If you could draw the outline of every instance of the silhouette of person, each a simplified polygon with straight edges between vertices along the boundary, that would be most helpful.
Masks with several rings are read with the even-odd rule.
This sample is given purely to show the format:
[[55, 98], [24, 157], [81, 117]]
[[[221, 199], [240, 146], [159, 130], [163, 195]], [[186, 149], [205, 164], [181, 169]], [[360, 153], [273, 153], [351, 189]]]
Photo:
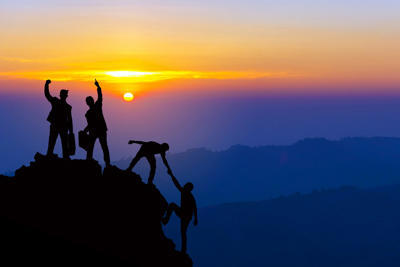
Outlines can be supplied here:
[[103, 115], [102, 106], [103, 99], [101, 87], [100, 86], [96, 79], [94, 84], [95, 84], [97, 88], [98, 100], [94, 101], [93, 97], [89, 96], [86, 98], [86, 102], [89, 108], [85, 115], [88, 124], [85, 128], [84, 131], [89, 133], [89, 143], [87, 151], [87, 160], [93, 159], [93, 151], [96, 140], [98, 138], [101, 145], [103, 151], [104, 159], [106, 166], [110, 166], [110, 158], [108, 146], [107, 141], [107, 126]]
[[54, 156], [53, 152], [56, 142], [58, 135], [60, 135], [62, 146], [63, 159], [69, 159], [68, 144], [68, 131], [71, 135], [73, 132], [73, 125], [71, 112], [72, 108], [66, 101], [68, 94], [68, 90], [64, 89], [60, 90], [60, 98], [54, 97], [50, 95], [49, 89], [49, 85], [51, 82], [51, 80], [47, 80], [45, 84], [44, 91], [45, 96], [47, 100], [51, 103], [52, 108], [47, 118], [50, 123], [50, 129], [47, 156]]
[[191, 192], [194, 187], [192, 183], [186, 183], [183, 188], [174, 176], [170, 170], [168, 173], [171, 177], [174, 184], [181, 193], [181, 204], [180, 208], [176, 203], [170, 203], [167, 209], [166, 216], [162, 220], [162, 222], [165, 226], [168, 222], [173, 211], [181, 220], [180, 226], [181, 234], [181, 251], [186, 254], [187, 244], [187, 236], [186, 232], [193, 215], [194, 215], [194, 225], [196, 226], [198, 223], [196, 202], [192, 193]]
[[169, 149], [169, 145], [166, 143], [160, 144], [156, 142], [152, 141], [147, 142], [141, 141], [130, 140], [127, 144], [134, 144], [132, 143], [140, 144], [141, 146], [135, 157], [132, 160], [126, 171], [131, 171], [141, 158], [144, 157], [146, 158], [150, 165], [150, 171], [148, 181], [149, 184], [152, 184], [155, 175], [156, 167], [156, 160], [155, 155], [160, 154], [164, 164], [167, 168], [170, 173], [171, 170], [166, 159], [166, 153]]

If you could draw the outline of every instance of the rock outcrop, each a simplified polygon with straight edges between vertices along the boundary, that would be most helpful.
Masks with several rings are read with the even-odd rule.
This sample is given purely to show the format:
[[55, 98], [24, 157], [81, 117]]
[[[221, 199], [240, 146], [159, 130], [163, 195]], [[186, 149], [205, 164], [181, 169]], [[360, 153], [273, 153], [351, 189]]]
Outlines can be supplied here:
[[167, 202], [155, 186], [144, 184], [137, 174], [120, 170], [116, 167], [105, 168], [103, 172], [100, 165], [96, 161], [76, 160], [65, 160], [57, 158], [48, 158], [36, 153], [35, 160], [27, 167], [23, 166], [15, 172], [15, 177], [0, 177], [0, 226], [2, 226], [1, 248], [4, 255], [22, 263], [39, 263], [57, 265], [76, 265], [106, 263], [116, 265], [151, 266], [193, 266], [189, 256], [176, 251], [174, 243], [164, 235], [161, 224], [161, 218], [167, 208]]

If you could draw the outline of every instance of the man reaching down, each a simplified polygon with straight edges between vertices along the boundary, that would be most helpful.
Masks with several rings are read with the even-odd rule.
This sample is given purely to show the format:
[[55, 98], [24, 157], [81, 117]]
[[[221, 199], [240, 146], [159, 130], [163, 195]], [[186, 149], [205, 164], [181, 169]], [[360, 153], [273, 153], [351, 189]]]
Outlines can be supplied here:
[[172, 172], [166, 159], [166, 153], [169, 149], [169, 145], [166, 143], [160, 144], [156, 142], [152, 141], [147, 142], [141, 141], [130, 140], [127, 144], [134, 144], [132, 143], [140, 144], [141, 146], [135, 157], [132, 160], [126, 171], [132, 171], [132, 170], [141, 158], [145, 157], [150, 165], [150, 172], [148, 180], [148, 184], [152, 184], [155, 175], [156, 167], [156, 160], [155, 155], [160, 154], [164, 164], [167, 168], [169, 172]]

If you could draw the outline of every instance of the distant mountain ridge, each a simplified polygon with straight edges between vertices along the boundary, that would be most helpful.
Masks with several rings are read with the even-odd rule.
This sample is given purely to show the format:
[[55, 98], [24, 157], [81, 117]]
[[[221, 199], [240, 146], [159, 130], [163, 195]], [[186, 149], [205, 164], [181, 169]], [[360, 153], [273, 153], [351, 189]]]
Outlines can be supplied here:
[[[194, 252], [192, 257], [199, 267], [229, 266], [244, 267], [248, 266], [257, 267], [267, 266], [282, 267], [306, 267], [313, 266], [336, 267], [394, 267], [399, 266], [400, 260], [400, 213], [397, 209], [400, 205], [400, 184], [368, 189], [361, 189], [353, 187], [344, 187], [337, 189], [315, 191], [308, 194], [293, 194], [289, 196], [262, 201], [224, 204], [199, 209], [199, 227], [190, 229], [191, 245]], [[179, 235], [177, 221], [168, 230], [167, 235], [177, 239]]]
[[[400, 138], [380, 137], [365, 138], [361, 137], [353, 137], [333, 141], [322, 138], [308, 138], [287, 146], [267, 146], [251, 147], [240, 145], [236, 145], [224, 151], [211, 151], [203, 148], [193, 149], [180, 153], [168, 155], [168, 159], [175, 173], [183, 182], [190, 181], [196, 185], [194, 193], [198, 198], [201, 206], [230, 202], [260, 200], [298, 192], [310, 192], [315, 189], [339, 187], [345, 185], [350, 185], [362, 187], [370, 187], [396, 183], [400, 183]], [[176, 197], [175, 189], [171, 185], [164, 166], [163, 167], [158, 159], [158, 170], [155, 182], [168, 199]], [[148, 172], [148, 163], [142, 162], [137, 170], [144, 178]], [[129, 164], [129, 160], [123, 160], [116, 163], [120, 167], [124, 168]]]

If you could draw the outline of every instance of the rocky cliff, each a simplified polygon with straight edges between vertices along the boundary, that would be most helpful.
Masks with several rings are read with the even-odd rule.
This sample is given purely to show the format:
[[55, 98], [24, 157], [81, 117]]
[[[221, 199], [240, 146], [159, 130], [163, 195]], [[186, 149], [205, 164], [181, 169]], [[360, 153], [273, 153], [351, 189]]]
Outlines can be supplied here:
[[174, 243], [164, 235], [160, 221], [167, 207], [167, 202], [155, 186], [144, 184], [137, 174], [123, 171], [114, 166], [103, 170], [96, 161], [76, 160], [65, 160], [57, 158], [48, 158], [36, 153], [35, 160], [28, 166], [23, 166], [15, 172], [15, 177], [0, 176], [0, 222], [2, 237], [0, 241], [3, 255], [17, 263], [36, 263], [56, 265], [75, 265], [107, 263], [115, 265], [152, 266], [193, 266], [189, 256], [176, 251]]

